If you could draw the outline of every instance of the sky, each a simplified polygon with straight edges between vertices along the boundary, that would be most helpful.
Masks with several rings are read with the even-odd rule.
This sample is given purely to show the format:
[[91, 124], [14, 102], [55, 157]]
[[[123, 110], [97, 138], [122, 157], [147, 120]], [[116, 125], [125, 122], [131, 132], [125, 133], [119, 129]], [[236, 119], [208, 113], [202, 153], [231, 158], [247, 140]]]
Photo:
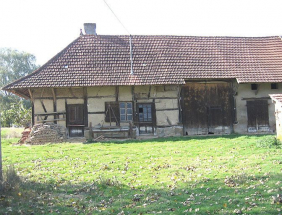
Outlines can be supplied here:
[[[0, 48], [10, 48], [15, 49], [33, 54], [37, 59], [37, 64], [42, 65], [49, 60], [79, 36], [80, 29], [83, 29], [83, 23], [97, 23], [97, 35], [176, 35], [199, 36], [237, 36], [241, 37], [276, 36], [282, 35], [282, 23], [281, 0], [0, 0]], [[125, 27], [123, 27], [113, 14], [104, 1], [108, 4]]]

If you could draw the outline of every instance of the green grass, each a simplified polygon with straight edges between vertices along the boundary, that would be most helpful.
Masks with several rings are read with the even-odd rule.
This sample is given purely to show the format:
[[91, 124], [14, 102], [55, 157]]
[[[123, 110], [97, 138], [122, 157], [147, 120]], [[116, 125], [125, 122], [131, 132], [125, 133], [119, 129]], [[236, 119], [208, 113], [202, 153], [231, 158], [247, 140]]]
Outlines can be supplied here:
[[22, 186], [17, 190], [0, 197], [0, 215], [5, 213], [12, 214], [73, 214], [117, 214], [123, 212], [127, 214], [217, 214], [279, 214], [282, 209], [282, 204], [273, 200], [272, 196], [282, 193], [282, 149], [276, 145], [267, 148], [263, 143], [274, 136], [244, 136], [232, 135], [230, 136], [208, 137], [188, 137], [135, 141], [86, 144], [74, 143], [52, 144], [36, 146], [21, 146], [11, 144], [17, 139], [6, 139], [2, 141], [4, 166], [12, 164], [22, 179]]

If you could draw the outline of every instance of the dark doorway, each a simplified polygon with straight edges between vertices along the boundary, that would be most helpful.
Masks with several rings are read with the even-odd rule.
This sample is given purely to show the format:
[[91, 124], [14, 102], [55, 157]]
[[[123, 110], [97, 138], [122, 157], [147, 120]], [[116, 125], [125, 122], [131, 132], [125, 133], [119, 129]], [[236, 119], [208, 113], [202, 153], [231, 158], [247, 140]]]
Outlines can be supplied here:
[[154, 104], [152, 103], [138, 103], [137, 106], [137, 118], [138, 122], [139, 132], [140, 135], [145, 134], [154, 134], [155, 117], [155, 113]]
[[248, 124], [248, 128], [253, 128], [253, 130], [261, 130], [269, 127], [269, 120], [268, 105], [268, 101], [266, 100], [254, 100], [252, 101], [247, 101], [247, 106]]
[[67, 127], [69, 130], [69, 136], [72, 137], [83, 137], [84, 135], [84, 105], [82, 104], [69, 104], [71, 105], [67, 105]]

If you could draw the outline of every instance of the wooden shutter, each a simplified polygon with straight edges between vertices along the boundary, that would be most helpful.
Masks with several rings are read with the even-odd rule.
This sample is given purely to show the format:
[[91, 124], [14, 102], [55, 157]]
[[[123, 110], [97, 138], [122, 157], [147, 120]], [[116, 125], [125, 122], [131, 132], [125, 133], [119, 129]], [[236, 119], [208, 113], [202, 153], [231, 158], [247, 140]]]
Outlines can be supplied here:
[[119, 103], [117, 102], [105, 102], [105, 122], [116, 122], [118, 126], [119, 125], [120, 119], [119, 107]]

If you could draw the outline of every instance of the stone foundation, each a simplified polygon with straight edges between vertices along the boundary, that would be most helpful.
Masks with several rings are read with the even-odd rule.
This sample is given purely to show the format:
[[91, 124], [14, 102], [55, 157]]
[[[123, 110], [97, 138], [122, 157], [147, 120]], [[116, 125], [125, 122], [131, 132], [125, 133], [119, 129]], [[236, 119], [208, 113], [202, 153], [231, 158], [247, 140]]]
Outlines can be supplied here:
[[183, 136], [183, 126], [172, 126], [170, 127], [158, 127], [156, 130], [156, 134], [158, 137], [162, 137], [177, 136]]

